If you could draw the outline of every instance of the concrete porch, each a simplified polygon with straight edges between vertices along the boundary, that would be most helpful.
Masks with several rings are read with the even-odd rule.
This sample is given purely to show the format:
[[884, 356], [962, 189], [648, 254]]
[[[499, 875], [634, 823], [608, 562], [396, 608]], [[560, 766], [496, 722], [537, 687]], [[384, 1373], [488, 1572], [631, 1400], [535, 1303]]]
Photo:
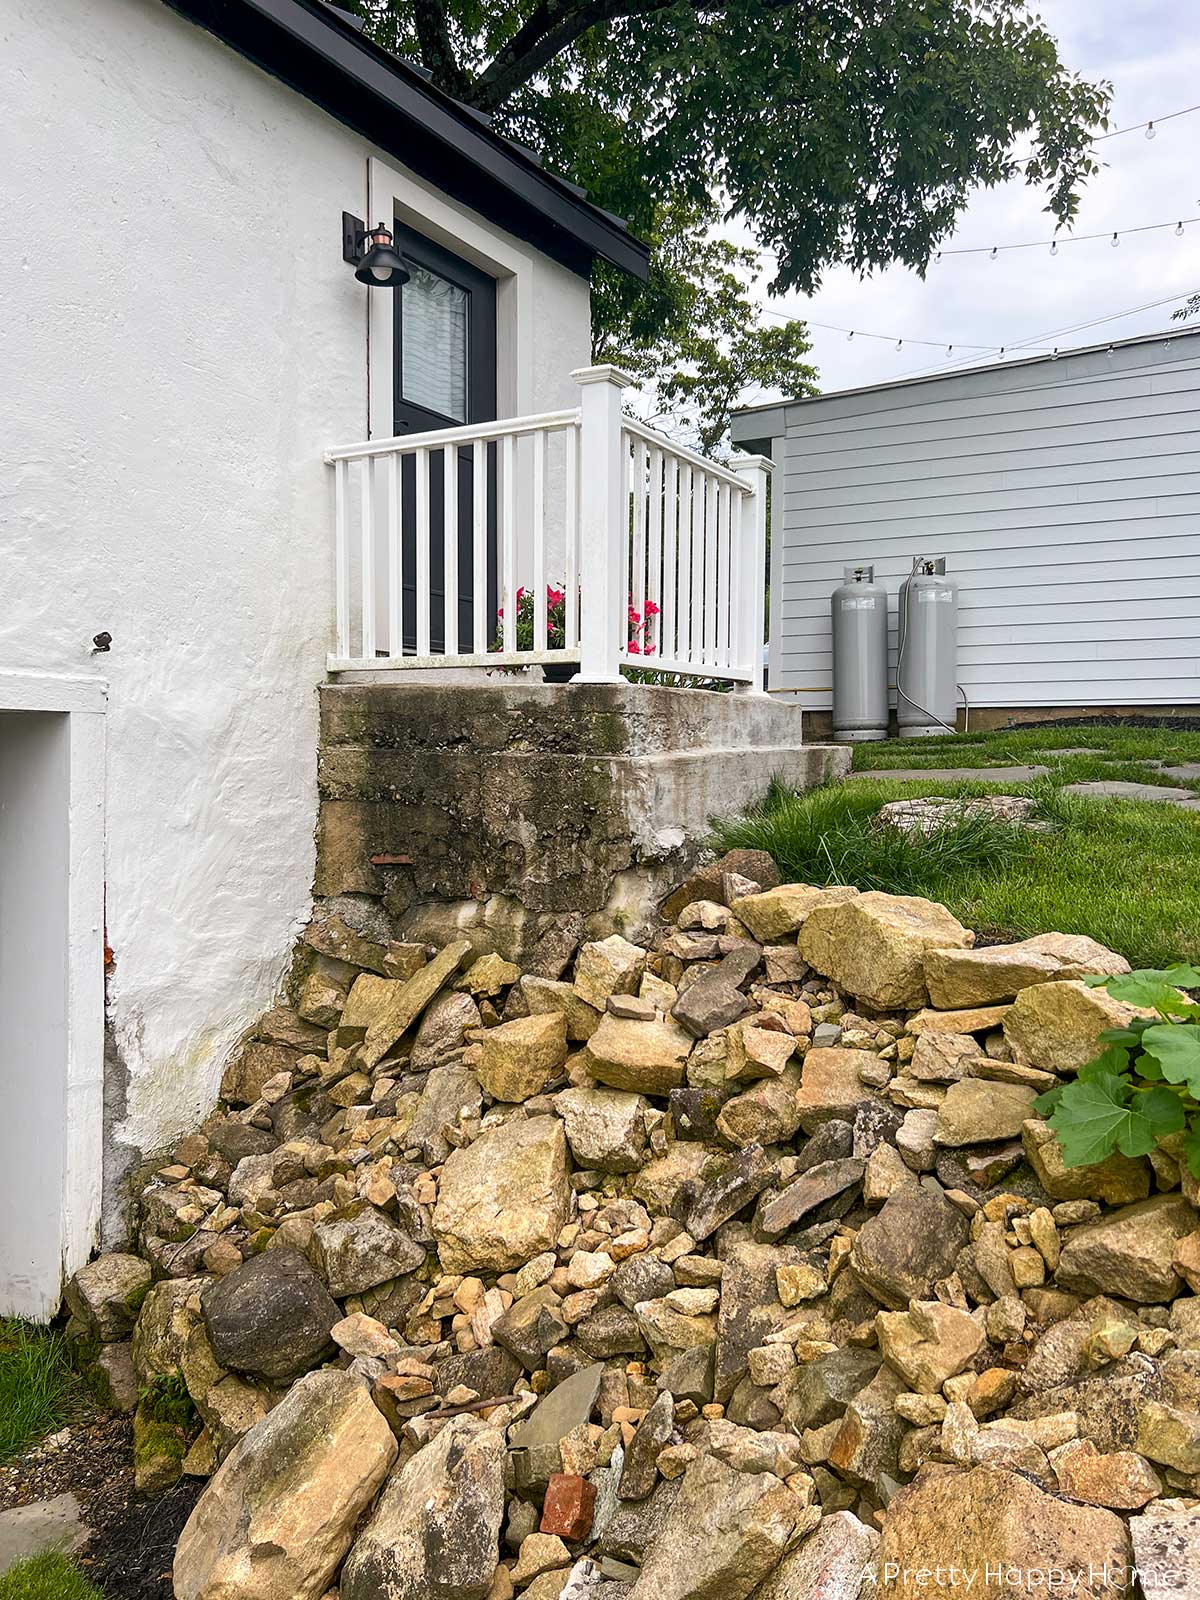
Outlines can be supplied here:
[[702, 854], [712, 817], [733, 814], [758, 799], [776, 774], [799, 790], [845, 774], [849, 750], [800, 742], [800, 708], [758, 696], [618, 684], [471, 683], [329, 684], [321, 688], [317, 895], [362, 894], [382, 898], [399, 936], [439, 938], [461, 928], [482, 948], [527, 961], [542, 941], [644, 929], [659, 899]]

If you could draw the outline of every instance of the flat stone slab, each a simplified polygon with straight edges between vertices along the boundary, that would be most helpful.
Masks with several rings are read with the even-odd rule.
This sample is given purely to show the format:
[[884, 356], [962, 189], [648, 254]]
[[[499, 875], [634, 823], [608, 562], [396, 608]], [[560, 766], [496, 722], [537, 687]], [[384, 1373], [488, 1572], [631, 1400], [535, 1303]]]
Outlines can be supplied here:
[[1124, 780], [1092, 780], [1063, 786], [1061, 792], [1093, 797], [1136, 800], [1171, 804], [1192, 810], [1200, 808], [1200, 798], [1189, 790]]
[[978, 782], [1025, 783], [1049, 775], [1050, 768], [1042, 765], [1027, 766], [935, 768], [881, 768], [853, 771], [846, 775], [851, 780], [885, 779], [893, 781]]
[[58, 1549], [68, 1554], [80, 1547], [88, 1538], [88, 1530], [81, 1520], [81, 1509], [74, 1495], [66, 1493], [50, 1499], [0, 1511], [0, 1575], [20, 1562], [49, 1549]]
[[1192, 762], [1172, 765], [1156, 761], [1150, 764], [1159, 770], [1166, 776], [1173, 778], [1185, 783], [1200, 782], [1200, 762]]

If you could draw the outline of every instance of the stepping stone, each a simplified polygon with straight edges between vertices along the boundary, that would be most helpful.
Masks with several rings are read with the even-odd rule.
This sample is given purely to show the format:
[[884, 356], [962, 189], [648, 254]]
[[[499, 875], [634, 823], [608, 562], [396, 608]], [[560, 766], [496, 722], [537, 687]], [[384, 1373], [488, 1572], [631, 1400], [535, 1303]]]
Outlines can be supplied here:
[[1050, 768], [1042, 765], [1029, 766], [936, 768], [879, 768], [871, 770], [852, 771], [846, 776], [851, 780], [885, 779], [894, 781], [975, 782], [1025, 783], [1049, 775]]
[[74, 1495], [66, 1493], [50, 1499], [0, 1511], [0, 1575], [20, 1562], [49, 1549], [57, 1549], [69, 1554], [80, 1547], [88, 1538], [88, 1530], [81, 1520], [81, 1509]]
[[1200, 762], [1194, 762], [1172, 765], [1159, 762], [1150, 763], [1157, 768], [1166, 776], [1187, 783], [1200, 782]]
[[1128, 799], [1173, 804], [1189, 810], [1200, 809], [1200, 797], [1184, 789], [1120, 780], [1097, 780], [1062, 786], [1061, 792], [1093, 797]]
[[1076, 756], [1090, 756], [1099, 759], [1122, 759], [1111, 752], [1090, 747], [1066, 747], [1047, 750], [1042, 753], [1047, 757], [1059, 759]]

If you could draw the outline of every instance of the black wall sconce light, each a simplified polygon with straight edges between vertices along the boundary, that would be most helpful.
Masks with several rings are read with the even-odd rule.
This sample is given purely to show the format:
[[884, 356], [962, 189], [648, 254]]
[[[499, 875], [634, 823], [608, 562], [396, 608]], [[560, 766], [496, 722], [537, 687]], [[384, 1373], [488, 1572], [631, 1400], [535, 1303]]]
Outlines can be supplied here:
[[347, 212], [342, 213], [343, 259], [354, 266], [356, 279], [369, 287], [398, 289], [410, 280], [410, 273], [395, 248], [391, 231], [382, 223], [369, 230], [365, 229], [362, 220]]

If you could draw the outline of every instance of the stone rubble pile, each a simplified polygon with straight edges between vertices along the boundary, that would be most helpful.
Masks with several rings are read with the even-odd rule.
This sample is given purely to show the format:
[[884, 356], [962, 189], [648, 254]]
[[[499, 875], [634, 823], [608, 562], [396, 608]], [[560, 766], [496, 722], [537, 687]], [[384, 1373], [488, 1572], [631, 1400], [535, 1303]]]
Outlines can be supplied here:
[[1129, 970], [1123, 959], [1086, 938], [1056, 934], [983, 950], [945, 908], [920, 899], [782, 883], [769, 856], [740, 850], [701, 870], [671, 896], [650, 949], [608, 936], [524, 971], [459, 939], [439, 951], [371, 936], [349, 900], [321, 906], [288, 1005], [267, 1013], [226, 1070], [218, 1110], [141, 1179], [131, 1253], [101, 1256], [71, 1281], [71, 1332], [97, 1384], [134, 1415], [138, 1483], [149, 1493], [188, 1473], [208, 1480], [178, 1547], [173, 1582], [185, 1600], [447, 1600], [881, 1600], [930, 1592], [907, 1571], [946, 1564], [1082, 1570], [1070, 1594], [1093, 1600], [1122, 1595], [1128, 1565], [1186, 1567], [1200, 1593], [1200, 1293], [1200, 1196], [1177, 1148], [1068, 1171], [1033, 1098], [1096, 1054], [1099, 1032], [1133, 1013], [1080, 977]]

